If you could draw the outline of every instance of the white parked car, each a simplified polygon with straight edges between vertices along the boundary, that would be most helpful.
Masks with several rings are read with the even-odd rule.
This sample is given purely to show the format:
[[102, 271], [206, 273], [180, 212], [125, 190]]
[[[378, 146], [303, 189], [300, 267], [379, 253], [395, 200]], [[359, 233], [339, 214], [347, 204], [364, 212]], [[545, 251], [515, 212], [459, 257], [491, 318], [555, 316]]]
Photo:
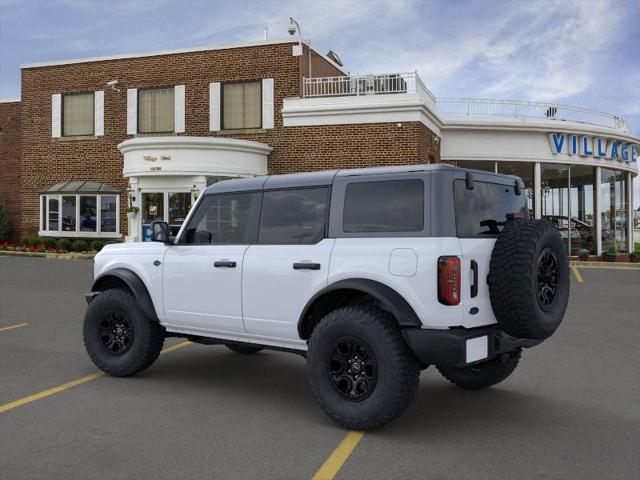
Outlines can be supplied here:
[[561, 236], [551, 222], [528, 219], [525, 185], [516, 177], [444, 166], [410, 166], [332, 171], [221, 181], [204, 190], [175, 239], [170, 237], [166, 222], [153, 223], [153, 242], [108, 245], [95, 258], [95, 282], [87, 295], [88, 307], [84, 324], [84, 341], [91, 360], [107, 374], [129, 377], [154, 363], [167, 337], [180, 337], [204, 344], [221, 344], [238, 353], [254, 354], [266, 348], [305, 354], [310, 385], [321, 407], [333, 420], [351, 429], [372, 429], [395, 419], [409, 406], [417, 390], [420, 370], [432, 364], [450, 381], [466, 389], [482, 389], [506, 379], [517, 366], [523, 348], [534, 346], [554, 332], [564, 316], [569, 294], [569, 265]]

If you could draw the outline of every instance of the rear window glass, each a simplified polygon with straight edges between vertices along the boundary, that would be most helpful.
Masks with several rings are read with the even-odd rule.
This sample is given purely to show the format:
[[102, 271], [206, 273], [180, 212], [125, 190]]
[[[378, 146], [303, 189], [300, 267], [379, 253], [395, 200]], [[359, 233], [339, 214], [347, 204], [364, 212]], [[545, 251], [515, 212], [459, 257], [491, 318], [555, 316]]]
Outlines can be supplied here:
[[472, 190], [466, 188], [466, 182], [462, 180], [454, 180], [454, 187], [456, 226], [457, 235], [462, 237], [469, 236], [489, 236], [499, 234], [507, 219], [507, 214], [519, 214], [524, 218], [528, 218], [528, 211], [526, 205], [526, 191], [523, 187], [520, 195], [516, 195], [513, 186], [496, 184], [476, 181]]
[[415, 232], [424, 230], [424, 182], [418, 179], [403, 180], [364, 182], [351, 183], [346, 187], [343, 221], [343, 231], [347, 233], [386, 232]]
[[312, 189], [296, 189], [264, 192], [259, 231], [259, 243], [266, 244], [315, 244], [324, 238], [325, 233], [328, 209], [329, 189], [325, 188], [314, 188]]

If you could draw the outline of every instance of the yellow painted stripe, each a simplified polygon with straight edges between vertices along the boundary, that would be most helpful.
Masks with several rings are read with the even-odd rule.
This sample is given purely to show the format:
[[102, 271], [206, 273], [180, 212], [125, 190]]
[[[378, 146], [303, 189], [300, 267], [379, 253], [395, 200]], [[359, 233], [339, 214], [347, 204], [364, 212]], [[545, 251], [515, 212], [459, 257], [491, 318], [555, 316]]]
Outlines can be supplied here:
[[578, 283], [584, 283], [583, 277], [582, 276], [576, 267], [577, 266], [571, 265], [571, 268]]
[[[6, 404], [0, 405], [0, 414], [43, 398], [59, 393], [68, 389], [91, 381], [107, 375], [105, 373], [100, 371], [49, 389], [20, 399]], [[160, 353], [162, 354], [171, 352], [190, 344], [192, 342], [186, 341], [163, 349]]]
[[21, 323], [19, 324], [11, 325], [6, 327], [2, 327], [0, 328], [0, 332], [1, 332], [18, 328], [25, 327], [29, 324], [25, 323]]
[[312, 478], [312, 480], [332, 480], [356, 447], [364, 435], [364, 432], [350, 431], [345, 437]]

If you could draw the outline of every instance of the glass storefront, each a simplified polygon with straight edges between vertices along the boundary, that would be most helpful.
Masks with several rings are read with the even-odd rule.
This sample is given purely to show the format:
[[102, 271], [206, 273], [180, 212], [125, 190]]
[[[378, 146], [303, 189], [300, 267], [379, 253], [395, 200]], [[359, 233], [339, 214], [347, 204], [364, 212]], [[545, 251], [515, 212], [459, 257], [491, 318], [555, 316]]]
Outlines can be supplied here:
[[616, 252], [628, 252], [629, 211], [628, 198], [628, 174], [622, 171], [606, 169], [601, 169], [600, 191], [602, 234], [602, 249], [604, 253], [613, 248]]
[[[616, 252], [623, 253], [629, 252], [630, 192], [630, 173], [619, 170], [600, 168], [600, 179], [596, 174], [597, 170], [594, 166], [540, 162], [540, 192], [535, 191], [535, 162], [469, 161], [450, 162], [460, 167], [489, 171], [518, 176], [523, 180], [528, 190], [528, 208], [533, 218], [538, 194], [541, 216], [554, 224], [558, 229], [565, 242], [568, 254], [575, 256], [581, 251], [586, 251], [595, 256], [598, 252], [598, 235], [601, 235], [601, 253], [614, 248]], [[601, 229], [599, 234], [596, 211], [599, 203]]]
[[179, 231], [192, 205], [192, 194], [189, 192], [142, 192], [142, 237], [144, 241], [149, 241], [151, 233], [151, 223], [155, 221], [163, 221], [168, 223], [170, 228], [170, 235], [175, 236]]

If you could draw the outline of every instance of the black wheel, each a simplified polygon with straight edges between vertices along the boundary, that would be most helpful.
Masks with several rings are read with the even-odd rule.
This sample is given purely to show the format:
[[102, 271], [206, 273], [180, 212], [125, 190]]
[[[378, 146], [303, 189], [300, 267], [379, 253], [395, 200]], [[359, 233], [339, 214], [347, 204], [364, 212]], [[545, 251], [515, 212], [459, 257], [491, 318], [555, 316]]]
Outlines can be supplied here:
[[502, 354], [491, 360], [462, 368], [437, 366], [438, 371], [450, 382], [462, 388], [470, 390], [476, 390], [486, 388], [499, 383], [504, 380], [514, 371], [518, 364], [521, 356], [521, 348], [510, 352]]
[[139, 308], [132, 293], [125, 289], [118, 288], [108, 290], [95, 297], [88, 307], [84, 321], [83, 333], [85, 347], [89, 356], [95, 365], [106, 373], [115, 376], [131, 376], [149, 367], [157, 358], [164, 344], [164, 329], [155, 321], [148, 319]]
[[226, 344], [225, 346], [230, 350], [237, 353], [244, 355], [251, 355], [260, 352], [264, 348], [249, 345], [241, 344]]
[[492, 307], [499, 324], [506, 333], [516, 337], [532, 339], [543, 339], [549, 337], [558, 327], [565, 313], [569, 297], [569, 262], [561, 235], [553, 224], [545, 220], [513, 220], [508, 222], [497, 239], [492, 254], [489, 274], [487, 279]]
[[368, 430], [384, 425], [401, 415], [415, 397], [419, 380], [419, 364], [408, 348], [394, 319], [390, 314], [374, 306], [351, 306], [332, 311], [322, 319], [312, 333], [307, 353], [307, 371], [311, 387], [315, 397], [326, 414], [339, 424], [349, 429]]

